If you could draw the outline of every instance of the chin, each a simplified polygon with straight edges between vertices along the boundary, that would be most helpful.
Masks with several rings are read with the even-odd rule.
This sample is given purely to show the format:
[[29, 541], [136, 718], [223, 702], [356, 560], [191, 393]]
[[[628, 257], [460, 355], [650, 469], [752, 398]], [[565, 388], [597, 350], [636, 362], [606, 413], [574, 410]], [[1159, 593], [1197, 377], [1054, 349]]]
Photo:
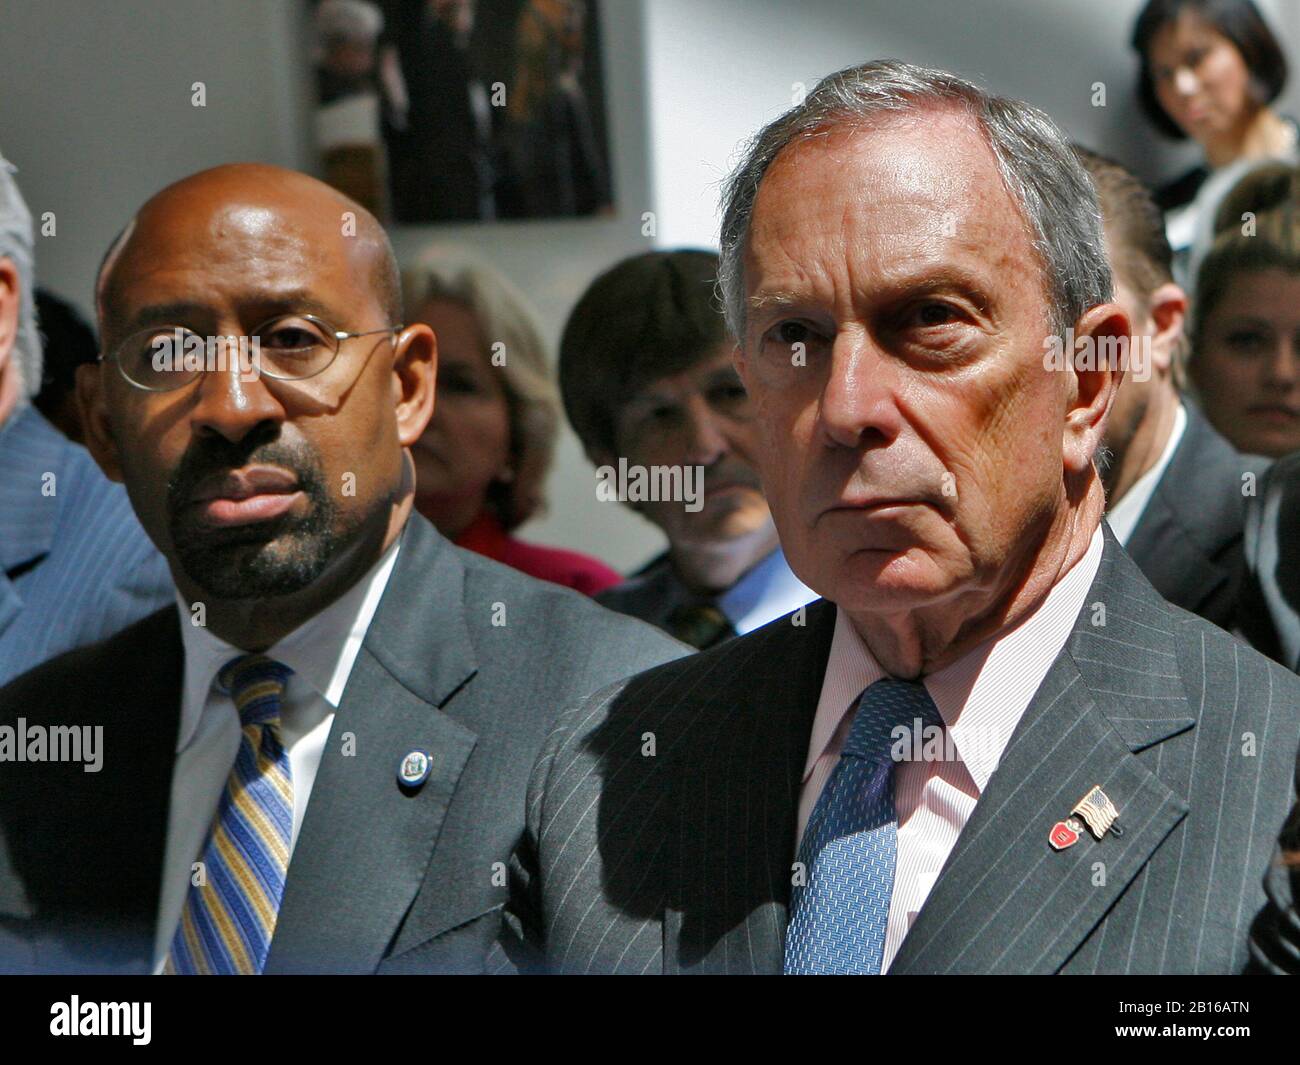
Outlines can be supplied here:
[[892, 549], [860, 549], [850, 554], [833, 556], [832, 564], [812, 567], [811, 580], [801, 574], [801, 579], [817, 592], [846, 610], [870, 612], [891, 612], [921, 608], [951, 596], [954, 584], [952, 577], [932, 556], [918, 549], [900, 551]]

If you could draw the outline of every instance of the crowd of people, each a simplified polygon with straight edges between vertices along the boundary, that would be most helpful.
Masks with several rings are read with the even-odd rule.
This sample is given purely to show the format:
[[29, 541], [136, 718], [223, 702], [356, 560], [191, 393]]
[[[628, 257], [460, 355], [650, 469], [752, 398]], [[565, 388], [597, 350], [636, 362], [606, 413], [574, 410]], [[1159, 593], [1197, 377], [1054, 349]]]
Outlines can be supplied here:
[[[1149, 0], [1134, 26], [1138, 103], [1167, 135], [1195, 140], [1205, 162], [1158, 191], [1094, 147], [1071, 143], [1046, 113], [946, 72], [880, 59], [834, 73], [754, 136], [724, 189], [718, 249], [649, 250], [608, 266], [572, 306], [553, 362], [527, 297], [482, 257], [439, 244], [401, 263], [372, 212], [315, 177], [260, 164], [219, 165], [162, 188], [123, 223], [96, 275], [94, 327], [38, 283], [31, 219], [10, 166], [0, 172], [0, 971], [211, 972], [1300, 973], [1300, 158], [1295, 121], [1273, 109], [1287, 79], [1285, 53], [1251, 0]], [[563, 418], [594, 467], [701, 471], [702, 497], [628, 498], [666, 546], [634, 574], [519, 533], [538, 514]], [[180, 341], [196, 340], [195, 359], [158, 360]], [[256, 340], [252, 365], [218, 342]]]

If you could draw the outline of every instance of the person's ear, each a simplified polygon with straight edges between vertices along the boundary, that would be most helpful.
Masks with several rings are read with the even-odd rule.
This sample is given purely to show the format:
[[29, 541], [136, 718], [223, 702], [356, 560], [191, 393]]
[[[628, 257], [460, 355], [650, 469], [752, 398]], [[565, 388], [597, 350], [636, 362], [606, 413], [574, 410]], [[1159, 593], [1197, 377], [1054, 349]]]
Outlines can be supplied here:
[[85, 446], [108, 479], [121, 484], [124, 478], [119, 450], [113, 432], [107, 404], [105, 373], [109, 372], [104, 362], [78, 365], [75, 378], [75, 396], [80, 413]]
[[1156, 329], [1152, 337], [1152, 358], [1155, 372], [1162, 375], [1170, 373], [1176, 352], [1184, 334], [1189, 302], [1184, 289], [1169, 281], [1156, 289], [1148, 299], [1150, 314]]
[[1065, 415], [1063, 454], [1066, 472], [1080, 474], [1088, 468], [1102, 442], [1106, 419], [1131, 357], [1129, 349], [1131, 329], [1127, 314], [1119, 303], [1105, 303], [1092, 307], [1082, 315], [1074, 325], [1075, 351], [1066, 353], [1072, 382]]
[[[16, 265], [9, 258], [0, 258], [0, 395], [3, 395], [3, 384], [5, 372], [15, 362], [14, 355], [17, 342], [18, 327], [21, 298], [21, 284]], [[28, 387], [24, 381], [24, 387]]]
[[0, 257], [0, 367], [10, 357], [16, 344], [21, 294], [21, 283], [16, 266], [11, 259]]
[[406, 327], [396, 339], [393, 369], [393, 396], [396, 410], [399, 440], [403, 447], [412, 447], [423, 434], [434, 412], [438, 350], [436, 336], [427, 324], [418, 323]]

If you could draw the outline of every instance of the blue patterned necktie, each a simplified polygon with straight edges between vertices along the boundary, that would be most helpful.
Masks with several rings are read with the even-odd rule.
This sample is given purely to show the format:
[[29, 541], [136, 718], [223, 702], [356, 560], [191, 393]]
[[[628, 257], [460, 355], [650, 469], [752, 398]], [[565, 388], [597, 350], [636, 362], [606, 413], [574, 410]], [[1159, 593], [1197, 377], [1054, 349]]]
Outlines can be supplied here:
[[291, 669], [262, 655], [245, 655], [226, 664], [218, 675], [218, 684], [229, 692], [241, 719], [241, 743], [203, 855], [204, 884], [191, 884], [164, 971], [170, 973], [261, 973], [274, 929], [286, 877], [293, 818], [293, 789], [289, 758], [280, 739], [280, 699]]
[[804, 874], [793, 886], [783, 968], [787, 974], [880, 974], [897, 854], [897, 820], [893, 794], [895, 729], [902, 725], [909, 731], [905, 749], [913, 759], [922, 755], [910, 738], [931, 724], [943, 728], [942, 718], [922, 683], [885, 678], [870, 685], [862, 695], [839, 760], [811, 814], [797, 855]]

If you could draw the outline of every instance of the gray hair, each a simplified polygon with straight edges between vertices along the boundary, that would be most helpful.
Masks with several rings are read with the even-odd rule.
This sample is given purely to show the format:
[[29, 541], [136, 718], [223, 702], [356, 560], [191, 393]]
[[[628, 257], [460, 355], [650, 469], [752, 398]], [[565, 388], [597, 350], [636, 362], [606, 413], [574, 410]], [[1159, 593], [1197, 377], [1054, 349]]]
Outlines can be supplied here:
[[742, 160], [727, 181], [723, 190], [719, 285], [728, 325], [742, 342], [745, 318], [743, 258], [760, 181], [780, 153], [796, 142], [824, 134], [834, 127], [866, 124], [881, 114], [912, 112], [936, 107], [959, 108], [975, 119], [995, 155], [1004, 185], [1023, 211], [1032, 242], [1041, 262], [1053, 328], [1062, 335], [1088, 308], [1112, 299], [1112, 279], [1106, 253], [1097, 192], [1061, 131], [1046, 114], [1023, 102], [996, 96], [955, 75], [894, 60], [878, 60], [836, 72], [821, 80], [805, 100], [763, 128], [748, 145]]
[[19, 382], [19, 404], [24, 405], [40, 391], [43, 374], [43, 354], [34, 305], [34, 241], [31, 216], [13, 176], [17, 169], [0, 155], [0, 257], [14, 262], [19, 282], [19, 311], [14, 353]]
[[488, 501], [508, 531], [544, 510], [544, 484], [551, 465], [560, 420], [560, 400], [540, 327], [525, 295], [502, 274], [461, 247], [434, 245], [400, 271], [405, 318], [408, 323], [432, 301], [443, 300], [462, 304], [472, 313], [492, 356], [494, 344], [500, 344], [502, 379], [508, 404], [514, 480], [506, 485], [495, 485]]

